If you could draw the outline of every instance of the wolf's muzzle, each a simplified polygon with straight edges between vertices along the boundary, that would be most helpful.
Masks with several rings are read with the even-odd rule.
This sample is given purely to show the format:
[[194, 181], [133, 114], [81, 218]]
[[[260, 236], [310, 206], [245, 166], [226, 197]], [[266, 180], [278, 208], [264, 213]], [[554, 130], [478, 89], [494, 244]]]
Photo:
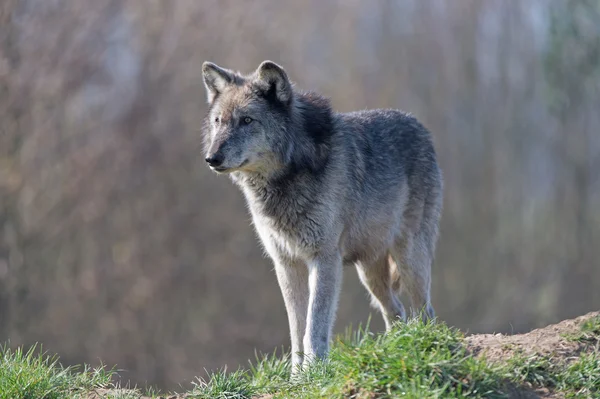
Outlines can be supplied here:
[[217, 167], [221, 166], [224, 160], [224, 159], [223, 155], [219, 153], [216, 153], [212, 155], [204, 159], [211, 167]]

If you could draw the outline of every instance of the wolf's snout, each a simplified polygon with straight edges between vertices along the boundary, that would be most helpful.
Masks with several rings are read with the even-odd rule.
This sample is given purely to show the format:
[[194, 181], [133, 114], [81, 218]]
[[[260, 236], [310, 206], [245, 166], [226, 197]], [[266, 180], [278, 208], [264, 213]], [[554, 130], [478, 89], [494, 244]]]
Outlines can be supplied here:
[[204, 159], [211, 167], [217, 167], [221, 166], [224, 160], [224, 159], [223, 155], [219, 153], [216, 153], [212, 155]]

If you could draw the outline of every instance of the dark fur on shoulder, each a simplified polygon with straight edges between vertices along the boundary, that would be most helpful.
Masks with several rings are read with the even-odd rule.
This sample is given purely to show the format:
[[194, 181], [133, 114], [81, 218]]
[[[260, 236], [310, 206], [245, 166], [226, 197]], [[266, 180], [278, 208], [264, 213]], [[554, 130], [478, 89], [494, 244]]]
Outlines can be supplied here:
[[295, 158], [289, 166], [293, 170], [297, 172], [305, 170], [313, 173], [317, 173], [326, 167], [331, 145], [331, 139], [334, 133], [334, 127], [332, 111], [329, 100], [312, 92], [298, 93], [294, 101], [292, 112], [296, 113], [292, 120], [300, 120], [299, 128], [292, 126], [289, 128], [300, 142], [298, 146], [306, 151], [299, 153], [299, 157]]

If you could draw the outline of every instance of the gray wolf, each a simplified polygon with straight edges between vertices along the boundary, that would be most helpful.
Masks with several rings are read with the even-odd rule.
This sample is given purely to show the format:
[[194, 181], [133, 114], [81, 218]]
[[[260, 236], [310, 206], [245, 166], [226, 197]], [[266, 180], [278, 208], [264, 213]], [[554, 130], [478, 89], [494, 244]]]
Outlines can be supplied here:
[[334, 113], [328, 100], [318, 94], [297, 90], [282, 67], [271, 61], [265, 61], [252, 73], [246, 76], [208, 62], [202, 65], [209, 106], [206, 122], [206, 161], [214, 172], [228, 175], [243, 191], [258, 235], [272, 260], [287, 312], [291, 338], [293, 373], [297, 373], [314, 359], [326, 357], [339, 298], [343, 266], [354, 265], [362, 282], [370, 294], [374, 305], [382, 314], [388, 330], [396, 319], [405, 320], [406, 314], [399, 294], [404, 291], [410, 300], [412, 315], [432, 319], [435, 315], [430, 298], [431, 271], [442, 208], [442, 176], [429, 132], [415, 117], [397, 110], [383, 109], [344, 113]]

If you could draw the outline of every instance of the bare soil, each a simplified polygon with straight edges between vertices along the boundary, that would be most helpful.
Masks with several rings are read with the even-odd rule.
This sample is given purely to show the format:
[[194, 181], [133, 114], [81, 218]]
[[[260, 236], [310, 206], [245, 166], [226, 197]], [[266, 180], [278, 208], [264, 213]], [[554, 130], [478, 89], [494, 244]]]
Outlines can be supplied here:
[[[577, 335], [581, 330], [581, 324], [587, 320], [600, 316], [600, 312], [591, 312], [574, 319], [567, 320], [542, 328], [536, 329], [524, 334], [507, 335], [499, 334], [479, 334], [466, 336], [467, 348], [476, 356], [485, 356], [490, 362], [502, 362], [516, 355], [532, 356], [534, 355], [547, 357], [557, 362], [571, 362], [584, 352], [591, 351], [598, 342], [588, 342], [584, 340], [574, 340], [567, 337]], [[511, 398], [562, 398], [563, 396], [545, 389], [529, 389], [521, 387], [511, 389]]]
[[580, 325], [587, 320], [599, 316], [600, 312], [591, 312], [574, 319], [567, 320], [542, 328], [536, 329], [524, 334], [507, 335], [499, 334], [481, 334], [471, 335], [466, 337], [467, 344], [472, 353], [478, 356], [485, 355], [491, 362], [505, 360], [517, 354], [550, 356], [559, 360], [570, 360], [578, 357], [580, 353], [589, 349], [590, 345], [586, 342], [566, 339], [566, 336], [577, 334], [580, 330]]

